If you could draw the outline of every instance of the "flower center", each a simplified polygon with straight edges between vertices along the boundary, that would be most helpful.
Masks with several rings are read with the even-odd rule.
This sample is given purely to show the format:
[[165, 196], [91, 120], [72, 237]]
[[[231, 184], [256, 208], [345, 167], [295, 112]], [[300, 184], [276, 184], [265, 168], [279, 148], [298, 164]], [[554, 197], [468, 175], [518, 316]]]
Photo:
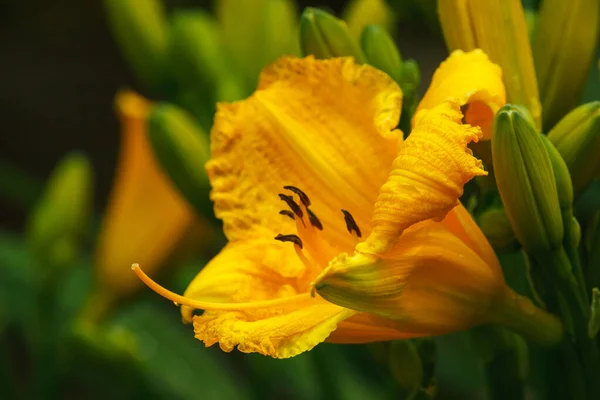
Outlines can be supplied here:
[[[283, 194], [279, 194], [280, 199], [288, 205], [289, 210], [281, 210], [280, 214], [295, 220], [297, 233], [293, 234], [278, 234], [275, 239], [284, 242], [289, 242], [293, 244], [297, 255], [306, 267], [306, 271], [300, 282], [303, 289], [298, 295], [261, 301], [237, 303], [216, 303], [192, 299], [177, 294], [161, 286], [145, 274], [138, 264], [133, 264], [132, 269], [140, 279], [151, 289], [160, 295], [172, 301], [177, 305], [184, 305], [194, 309], [211, 310], [251, 310], [295, 304], [299, 301], [305, 300], [315, 296], [314, 287], [315, 280], [322, 273], [329, 262], [339, 256], [343, 256], [338, 249], [322, 237], [321, 232], [324, 228], [320, 220], [310, 208], [311, 202], [307, 195], [299, 189], [293, 186], [285, 186], [284, 189], [292, 192], [292, 195]], [[361, 231], [351, 214], [345, 210], [341, 210], [349, 233], [353, 235], [357, 242], [361, 236]], [[293, 196], [297, 195], [299, 202], [295, 200]]]
[[[293, 186], [284, 186], [284, 189], [290, 191], [298, 197], [298, 202], [290, 195], [280, 193], [279, 198], [286, 203], [289, 209], [280, 211], [280, 214], [295, 220], [296, 234], [279, 234], [273, 239], [292, 243], [297, 255], [305, 266], [306, 271], [299, 285], [306, 290], [313, 287], [313, 281], [333, 259], [340, 255], [340, 250], [328, 242], [321, 233], [324, 228], [318, 217], [310, 208], [312, 200], [300, 189]], [[348, 232], [353, 235], [356, 241], [362, 236], [360, 229], [350, 212], [342, 209], [341, 212], [344, 218]]]

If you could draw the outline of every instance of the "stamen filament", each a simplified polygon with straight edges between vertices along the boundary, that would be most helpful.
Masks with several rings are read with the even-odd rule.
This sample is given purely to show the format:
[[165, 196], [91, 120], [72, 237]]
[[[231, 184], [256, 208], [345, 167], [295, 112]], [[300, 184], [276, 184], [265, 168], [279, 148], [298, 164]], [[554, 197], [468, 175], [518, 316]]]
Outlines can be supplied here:
[[180, 305], [184, 305], [194, 309], [209, 310], [221, 310], [240, 311], [295, 304], [299, 301], [311, 299], [310, 293], [303, 293], [298, 295], [285, 297], [276, 299], [252, 302], [230, 303], [219, 303], [205, 302], [192, 299], [179, 295], [161, 286], [145, 274], [136, 262], [131, 268], [143, 283], [159, 295]]

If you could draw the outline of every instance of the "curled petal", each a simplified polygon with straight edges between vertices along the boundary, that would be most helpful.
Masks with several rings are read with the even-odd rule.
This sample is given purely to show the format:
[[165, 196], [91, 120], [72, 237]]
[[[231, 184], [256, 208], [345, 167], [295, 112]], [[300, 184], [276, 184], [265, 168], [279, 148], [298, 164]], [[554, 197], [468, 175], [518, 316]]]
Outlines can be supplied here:
[[502, 276], [497, 274], [472, 250], [461, 240], [438, 223], [427, 221], [410, 228], [401, 237], [394, 249], [381, 256], [357, 253], [350, 257], [343, 255], [332, 261], [315, 285], [317, 293], [332, 303], [359, 311], [374, 314], [397, 321], [396, 329], [410, 335], [417, 336], [437, 335], [467, 328], [485, 321], [485, 313], [495, 299], [506, 288]]
[[212, 158], [207, 164], [216, 214], [223, 220], [225, 233], [230, 240], [242, 239], [261, 231], [269, 235], [293, 232], [293, 221], [277, 213], [285, 206], [277, 196], [285, 185], [292, 185], [301, 189], [313, 200], [311, 208], [322, 221], [324, 238], [349, 249], [353, 247], [339, 209], [349, 210], [366, 231], [378, 189], [385, 180], [402, 136], [395, 128], [399, 119], [402, 97], [399, 87], [386, 74], [367, 65], [356, 65], [351, 58], [320, 60], [308, 57], [303, 59], [282, 58], [263, 71], [258, 89], [249, 99], [231, 104], [220, 104], [211, 134]]
[[467, 147], [469, 142], [478, 140], [481, 135], [480, 129], [461, 124], [462, 116], [459, 103], [447, 101], [429, 110], [422, 110], [414, 116], [414, 129], [401, 148], [386, 182], [381, 188], [374, 208], [371, 234], [365, 241], [357, 246], [357, 251], [364, 253], [380, 254], [392, 249], [404, 230], [415, 223], [429, 219], [440, 221], [458, 204], [458, 198], [462, 195], [464, 184], [477, 175], [485, 175], [481, 161], [475, 158]]
[[493, 118], [495, 114], [506, 102], [506, 94], [504, 85], [502, 81], [502, 72], [499, 66], [491, 62], [486, 54], [480, 50], [475, 50], [468, 52], [457, 50], [452, 53], [449, 58], [440, 65], [434, 74], [430, 86], [418, 106], [417, 111], [426, 109], [430, 109], [447, 100], [451, 100], [463, 106], [467, 105], [465, 120], [468, 124], [481, 127], [483, 134], [483, 141], [491, 138]]
[[322, 299], [310, 298], [303, 302], [299, 302], [289, 307], [270, 310], [262, 310], [262, 314], [257, 315], [249, 312], [207, 312], [201, 316], [195, 316], [193, 321], [195, 337], [204, 342], [207, 347], [218, 342], [221, 349], [227, 352], [232, 351], [236, 345], [239, 351], [247, 353], [255, 352], [277, 358], [288, 358], [309, 350], [326, 339], [336, 328], [339, 322], [355, 314], [355, 312], [327, 302]]

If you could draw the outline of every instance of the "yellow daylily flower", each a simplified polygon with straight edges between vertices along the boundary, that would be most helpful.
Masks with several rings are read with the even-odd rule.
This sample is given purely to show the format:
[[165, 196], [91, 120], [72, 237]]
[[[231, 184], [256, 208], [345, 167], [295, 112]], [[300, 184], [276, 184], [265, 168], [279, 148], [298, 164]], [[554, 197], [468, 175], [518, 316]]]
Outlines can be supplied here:
[[[497, 93], [485, 83], [496, 84], [498, 71], [480, 52], [455, 52], [436, 76], [455, 82], [454, 91], [447, 86], [434, 104], [433, 93], [415, 116], [413, 132], [405, 142], [397, 127], [403, 94], [391, 77], [368, 65], [357, 65], [350, 57], [325, 60], [282, 58], [262, 71], [259, 88], [248, 100], [219, 105], [211, 135], [212, 159], [207, 163], [216, 215], [222, 219], [229, 243], [194, 279], [182, 297], [156, 284], [135, 264], [132, 269], [152, 290], [181, 305], [183, 320], [193, 323], [196, 337], [208, 346], [218, 343], [224, 351], [256, 352], [278, 358], [290, 357], [311, 349], [320, 342], [361, 343], [441, 334], [487, 322], [498, 322], [521, 329], [524, 320], [542, 320], [554, 328], [538, 335], [550, 342], [560, 337], [560, 323], [506, 287], [496, 255], [471, 217], [458, 200], [466, 181], [486, 173], [466, 145], [479, 139], [482, 130], [462, 123], [461, 107], [480, 93]], [[470, 69], [473, 74], [490, 74], [489, 80], [476, 78], [480, 88], [456, 80], [476, 57], [482, 64], [482, 69]], [[202, 315], [194, 315], [194, 309], [206, 310]]]
[[95, 255], [95, 266], [99, 289], [106, 296], [126, 296], [141, 286], [139, 280], [123, 271], [122, 266], [130, 264], [132, 259], [142, 257], [144, 264], [149, 271], [155, 272], [166, 260], [184, 236], [193, 226], [196, 219], [190, 207], [174, 188], [157, 163], [152, 152], [146, 133], [146, 118], [150, 110], [150, 102], [132, 91], [119, 92], [116, 98], [116, 110], [121, 121], [122, 135], [121, 148], [114, 183], [99, 237]]

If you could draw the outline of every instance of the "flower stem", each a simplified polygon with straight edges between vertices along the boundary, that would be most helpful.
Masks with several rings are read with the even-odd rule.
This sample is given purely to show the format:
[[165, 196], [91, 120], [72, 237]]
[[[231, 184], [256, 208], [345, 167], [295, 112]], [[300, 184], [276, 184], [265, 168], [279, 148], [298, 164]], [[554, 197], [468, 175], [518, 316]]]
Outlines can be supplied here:
[[563, 336], [563, 329], [562, 324], [558, 318], [536, 307], [529, 299], [518, 294], [511, 289], [507, 287], [505, 291], [498, 297], [492, 305], [489, 314], [489, 318], [490, 322], [506, 327], [535, 343], [542, 345], [554, 345], [559, 343]]

